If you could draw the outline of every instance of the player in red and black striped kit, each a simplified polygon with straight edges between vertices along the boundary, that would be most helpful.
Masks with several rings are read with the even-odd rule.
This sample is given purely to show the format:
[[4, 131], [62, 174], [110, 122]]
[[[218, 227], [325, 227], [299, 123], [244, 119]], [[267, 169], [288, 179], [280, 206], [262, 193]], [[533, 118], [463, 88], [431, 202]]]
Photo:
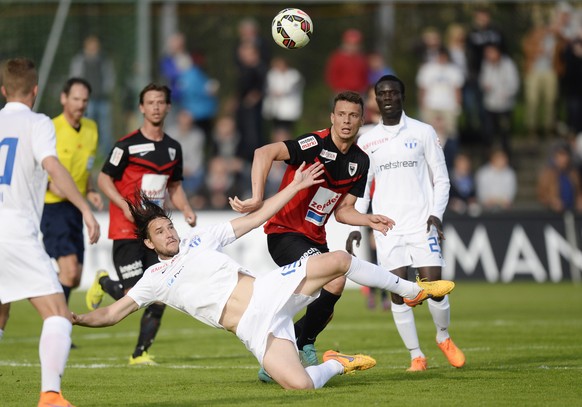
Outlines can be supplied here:
[[[292, 179], [293, 174], [302, 162], [311, 163], [320, 162], [324, 164], [324, 183], [313, 186], [300, 192], [265, 224], [264, 230], [267, 235], [269, 252], [276, 264], [283, 266], [304, 257], [328, 252], [325, 226], [332, 212], [339, 222], [354, 225], [366, 225], [385, 234], [392, 226], [394, 221], [382, 215], [362, 214], [354, 208], [357, 197], [363, 196], [369, 165], [369, 158], [355, 143], [356, 137], [363, 122], [363, 99], [356, 92], [346, 91], [337, 95], [334, 100], [330, 128], [304, 135], [294, 140], [269, 144], [256, 150], [252, 167], [252, 198], [242, 201], [236, 197], [230, 201], [232, 208], [241, 213], [251, 212], [262, 206], [265, 182], [273, 161], [285, 161], [288, 165], [280, 187], [284, 188]], [[341, 277], [325, 285], [316, 301], [308, 306], [305, 316], [295, 324], [298, 348], [304, 365], [313, 365], [318, 363], [314, 345], [317, 336], [325, 327], [331, 318], [335, 304], [339, 300], [345, 284], [345, 277]], [[269, 377], [262, 368], [258, 377], [264, 381], [269, 381]]]
[[[195, 226], [196, 216], [191, 207], [182, 186], [183, 177], [182, 173], [183, 163], [181, 145], [163, 131], [164, 120], [170, 109], [170, 90], [164, 85], [150, 84], [144, 88], [140, 94], [140, 109], [145, 118], [141, 128], [117, 141], [102, 169], [98, 179], [99, 188], [110, 200], [109, 211], [110, 217], [109, 238], [113, 240], [113, 262], [120, 281], [111, 280], [105, 271], [98, 272], [94, 283], [87, 293], [87, 304], [90, 309], [96, 309], [102, 300], [104, 291], [117, 300], [136, 284], [148, 267], [159, 262], [158, 257], [154, 251], [146, 248], [141, 239], [136, 238], [134, 221], [126, 199], [134, 201], [138, 196], [137, 192], [142, 192], [163, 207], [166, 193], [174, 206], [182, 212], [188, 224]], [[128, 362], [133, 365], [155, 364], [147, 352], [157, 334], [165, 305], [156, 303], [147, 307], [142, 318], [137, 345]]]

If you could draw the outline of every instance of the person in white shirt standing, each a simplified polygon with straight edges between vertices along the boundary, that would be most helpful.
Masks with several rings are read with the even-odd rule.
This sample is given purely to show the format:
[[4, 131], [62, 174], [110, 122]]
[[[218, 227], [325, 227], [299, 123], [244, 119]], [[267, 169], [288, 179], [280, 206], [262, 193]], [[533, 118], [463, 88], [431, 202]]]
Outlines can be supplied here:
[[100, 235], [99, 226], [87, 202], [78, 190], [68, 171], [61, 165], [57, 157], [55, 130], [49, 116], [32, 112], [38, 89], [38, 77], [34, 62], [25, 58], [16, 58], [7, 61], [2, 70], [3, 81], [1, 91], [7, 103], [0, 113], [0, 226], [0, 303], [6, 304], [27, 298], [42, 317], [43, 325], [40, 337], [39, 350], [41, 369], [41, 393], [38, 406], [71, 406], [61, 393], [61, 378], [67, 361], [71, 343], [71, 316], [55, 269], [39, 238], [40, 224], [47, 184], [47, 173], [66, 199], [75, 205], [81, 212], [86, 225], [90, 243], [96, 243]]
[[[420, 279], [431, 281], [440, 279], [444, 264], [440, 244], [444, 236], [442, 225], [443, 214], [448, 202], [450, 183], [443, 152], [436, 131], [429, 125], [409, 117], [404, 113], [405, 85], [400, 79], [392, 75], [385, 75], [375, 84], [376, 100], [382, 116], [381, 122], [370, 131], [360, 136], [357, 143], [370, 157], [370, 168], [364, 197], [357, 200], [356, 209], [366, 214], [370, 201], [370, 188], [374, 180], [375, 188], [372, 200], [372, 213], [389, 215], [395, 222], [393, 229], [385, 235], [374, 232], [379, 265], [402, 278], [408, 278], [408, 267], [417, 268]], [[404, 302], [402, 296], [392, 293], [392, 312], [397, 329], [411, 355], [411, 366], [407, 371], [422, 371], [427, 369], [427, 360], [420, 347], [412, 308]], [[450, 308], [448, 296], [428, 299], [429, 309], [437, 329], [436, 342], [452, 366], [461, 367], [465, 364], [465, 355], [452, 341], [449, 336]], [[361, 231], [353, 230], [346, 241], [346, 250], [352, 253], [354, 240], [358, 246], [361, 239]]]

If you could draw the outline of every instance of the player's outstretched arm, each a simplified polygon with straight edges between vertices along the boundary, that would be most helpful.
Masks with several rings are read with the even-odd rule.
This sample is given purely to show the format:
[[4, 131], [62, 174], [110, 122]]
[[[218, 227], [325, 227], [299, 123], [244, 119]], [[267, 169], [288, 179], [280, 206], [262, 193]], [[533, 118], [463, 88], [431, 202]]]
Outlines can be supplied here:
[[90, 243], [93, 244], [99, 240], [100, 234], [100, 227], [91, 210], [88, 203], [81, 194], [70, 174], [62, 165], [56, 156], [49, 156], [43, 159], [42, 164], [43, 168], [47, 171], [55, 185], [65, 198], [78, 208], [82, 215], [87, 228], [88, 235]]
[[264, 193], [264, 189], [267, 177], [270, 171], [273, 161], [281, 161], [288, 160], [290, 156], [287, 146], [282, 142], [277, 142], [266, 145], [255, 150], [252, 166], [251, 174], [252, 192], [252, 197], [245, 200], [241, 200], [236, 196], [228, 201], [235, 211], [242, 213], [247, 213], [252, 212], [260, 208], [263, 203]]
[[116, 324], [130, 314], [138, 310], [138, 305], [131, 297], [125, 296], [107, 307], [101, 308], [86, 314], [78, 314], [72, 313], [72, 321], [74, 325], [77, 325], [89, 327], [102, 327], [111, 326]]
[[233, 229], [237, 238], [260, 226], [269, 219], [282, 208], [301, 190], [308, 188], [313, 185], [322, 183], [324, 179], [318, 179], [323, 173], [323, 164], [319, 163], [311, 165], [306, 168], [306, 164], [302, 163], [300, 167], [296, 170], [293, 181], [280, 191], [269, 199], [265, 200], [261, 208], [245, 216], [239, 217], [231, 221]]

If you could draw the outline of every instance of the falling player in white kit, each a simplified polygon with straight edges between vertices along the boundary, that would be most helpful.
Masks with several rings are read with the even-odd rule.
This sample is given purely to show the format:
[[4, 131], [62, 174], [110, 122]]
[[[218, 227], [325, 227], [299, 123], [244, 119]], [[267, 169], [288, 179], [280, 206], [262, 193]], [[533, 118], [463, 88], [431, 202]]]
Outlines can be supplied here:
[[143, 195], [133, 203], [127, 201], [136, 225], [136, 233], [146, 246], [156, 251], [161, 262], [148, 268], [136, 285], [131, 288], [125, 296], [107, 307], [82, 315], [73, 315], [73, 323], [84, 326], [97, 327], [114, 325], [131, 313], [156, 301], [160, 301], [193, 317], [208, 325], [234, 333], [255, 356], [271, 377], [285, 389], [307, 389], [320, 388], [333, 376], [356, 370], [364, 370], [375, 366], [375, 360], [366, 355], [347, 355], [332, 351], [324, 352], [322, 364], [305, 368], [301, 364], [295, 338], [293, 316], [315, 299], [324, 285], [334, 279], [344, 275], [361, 284], [376, 286], [398, 293], [416, 304], [431, 296], [444, 295], [454, 289], [454, 283], [447, 281], [427, 283], [415, 283], [401, 279], [377, 266], [355, 258], [342, 250], [304, 258], [258, 277], [222, 252], [221, 248], [261, 225], [275, 214], [301, 190], [324, 180], [317, 180], [323, 172], [323, 163], [314, 164], [305, 170], [305, 162], [298, 167], [291, 182], [254, 212], [214, 226], [193, 228], [181, 241], [165, 211]]
[[[395, 220], [395, 227], [385, 236], [374, 231], [379, 265], [402, 278], [408, 278], [408, 266], [417, 268], [421, 279], [432, 281], [440, 279], [444, 264], [440, 244], [444, 236], [441, 221], [448, 202], [450, 184], [444, 156], [437, 134], [431, 126], [406, 116], [403, 110], [405, 87], [400, 79], [392, 75], [387, 75], [380, 78], [375, 85], [376, 101], [382, 116], [381, 122], [371, 130], [359, 137], [357, 144], [370, 156], [370, 167], [365, 195], [356, 202], [356, 208], [363, 213], [367, 212], [370, 200], [370, 187], [373, 180], [375, 184], [372, 202], [373, 213], [383, 214]], [[411, 366], [407, 371], [422, 371], [427, 369], [427, 361], [420, 347], [412, 308], [396, 293], [392, 293], [392, 312], [397, 329], [411, 355]], [[464, 365], [465, 357], [462, 351], [456, 347], [450, 338], [448, 330], [450, 323], [450, 307], [448, 297], [428, 299], [429, 309], [437, 329], [436, 341], [451, 365], [458, 368]], [[350, 252], [354, 240], [359, 244], [362, 234], [358, 231], [352, 231], [349, 236], [346, 247]]]
[[31, 111], [38, 91], [38, 78], [34, 63], [29, 59], [17, 58], [6, 61], [2, 71], [3, 81], [1, 91], [7, 102], [0, 115], [0, 303], [6, 304], [27, 298], [42, 316], [43, 324], [39, 345], [41, 369], [41, 394], [38, 406], [72, 406], [61, 394], [61, 377], [64, 372], [71, 344], [71, 318], [56, 271], [39, 238], [40, 224], [47, 184], [47, 172], [63, 195], [81, 211], [87, 228], [90, 243], [96, 243], [100, 235], [99, 226], [91, 211], [88, 203], [79, 192], [69, 173], [57, 159], [55, 131], [52, 121], [45, 115]]

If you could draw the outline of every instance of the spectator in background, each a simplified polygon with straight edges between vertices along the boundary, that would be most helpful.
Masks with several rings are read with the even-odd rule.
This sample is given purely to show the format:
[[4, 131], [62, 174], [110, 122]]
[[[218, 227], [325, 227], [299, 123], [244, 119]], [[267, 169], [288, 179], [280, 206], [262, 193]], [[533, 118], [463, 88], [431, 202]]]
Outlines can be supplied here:
[[88, 81], [92, 89], [88, 107], [86, 112], [86, 116], [96, 121], [98, 126], [100, 138], [99, 143], [99, 151], [102, 157], [106, 157], [109, 153], [113, 144], [112, 125], [111, 117], [112, 117], [111, 101], [116, 83], [116, 74], [113, 63], [109, 57], [103, 52], [99, 38], [94, 35], [90, 35], [84, 41], [82, 51], [73, 57], [70, 67], [69, 77], [79, 77]]
[[200, 209], [198, 195], [205, 179], [205, 151], [206, 137], [203, 131], [198, 127], [189, 111], [185, 109], [181, 109], [177, 114], [177, 119], [175, 123], [167, 127], [167, 133], [172, 135], [173, 138], [180, 143], [183, 155], [183, 174], [182, 187], [194, 209]]
[[468, 154], [461, 152], [455, 156], [453, 167], [450, 172], [451, 185], [449, 199], [448, 208], [454, 212], [460, 214], [468, 214], [476, 217], [480, 212], [480, 208], [477, 201], [476, 188], [471, 159]]
[[[241, 188], [248, 185], [250, 181], [246, 180], [245, 176], [250, 177], [250, 164], [237, 155], [238, 146], [241, 141], [234, 118], [230, 116], [222, 116], [217, 119], [213, 133], [213, 140], [216, 150], [208, 164], [208, 173], [205, 184], [206, 190], [208, 197], [208, 205], [210, 209], [224, 209], [228, 207], [228, 197], [237, 195], [240, 196], [246, 196], [247, 192]], [[240, 178], [244, 180], [239, 182]]]
[[220, 84], [217, 80], [209, 78], [207, 74], [200, 66], [193, 63], [189, 68], [179, 74], [176, 83], [176, 89], [180, 97], [177, 104], [180, 108], [188, 111], [198, 127], [204, 135], [206, 141], [210, 141], [214, 121], [218, 108], [218, 100], [217, 96]]
[[555, 123], [556, 119], [555, 110], [559, 90], [558, 83], [558, 75], [562, 73], [563, 67], [560, 56], [560, 51], [563, 47], [563, 41], [558, 34], [557, 27], [548, 25], [539, 17], [532, 28], [527, 32], [522, 42], [522, 46], [524, 57], [524, 82], [525, 104], [525, 123], [530, 136], [550, 138], [555, 129]]
[[302, 75], [297, 69], [290, 67], [287, 59], [280, 57], [274, 57], [271, 62], [271, 67], [267, 73], [266, 80], [265, 97], [262, 114], [265, 119], [271, 121], [273, 131], [282, 128], [290, 132], [294, 131], [295, 124], [302, 114], [303, 108], [303, 94], [305, 81]]
[[564, 96], [566, 107], [566, 119], [569, 130], [575, 134], [582, 134], [582, 33], [572, 41], [566, 49], [564, 57], [564, 63], [565, 65], [563, 81], [564, 87]]
[[180, 105], [182, 96], [181, 90], [178, 86], [178, 80], [181, 75], [192, 67], [193, 63], [193, 59], [191, 55], [187, 50], [185, 37], [183, 33], [178, 32], [169, 36], [166, 42], [165, 50], [160, 61], [160, 73], [164, 81], [170, 89], [172, 94], [173, 104]]
[[363, 51], [363, 37], [361, 31], [354, 29], [348, 29], [343, 33], [340, 47], [334, 52], [330, 56], [327, 61], [325, 71], [325, 80], [334, 95], [346, 90], [354, 91], [364, 95], [368, 87], [368, 78], [369, 70], [367, 58]]
[[488, 146], [494, 145], [494, 138], [498, 138], [507, 155], [511, 155], [510, 140], [512, 128], [513, 110], [515, 106], [516, 98], [520, 85], [517, 67], [511, 58], [503, 53], [497, 45], [487, 45], [485, 49], [485, 56], [479, 78], [486, 120], [483, 124], [485, 132], [485, 141]]
[[580, 176], [577, 169], [573, 165], [571, 146], [566, 141], [559, 141], [552, 147], [549, 160], [547, 164], [540, 173], [538, 178], [537, 191], [538, 201], [546, 208], [552, 211], [560, 213], [569, 210], [582, 211], [582, 191], [580, 183]]
[[382, 76], [395, 74], [392, 68], [388, 66], [383, 57], [381, 53], [377, 52], [372, 52], [368, 54], [368, 65], [369, 69], [368, 78], [368, 85], [373, 88], [375, 84]]
[[515, 171], [509, 165], [509, 159], [507, 154], [504, 149], [499, 148], [495, 148], [490, 155], [489, 161], [478, 169], [475, 176], [477, 200], [481, 207], [486, 211], [495, 211], [506, 210], [512, 207], [517, 191], [517, 179]]
[[[461, 69], [451, 62], [447, 49], [441, 45], [438, 50], [436, 58], [423, 64], [417, 74], [416, 79], [419, 95], [420, 116], [422, 121], [432, 124], [438, 119], [443, 121], [443, 128], [439, 136], [444, 135], [447, 140], [441, 140], [443, 147], [450, 142], [449, 149], [453, 149], [453, 157], [458, 134], [458, 122], [461, 106], [461, 96], [464, 79]], [[452, 161], [448, 161], [448, 168], [452, 162]]]
[[485, 115], [483, 105], [483, 98], [479, 81], [484, 54], [485, 47], [489, 45], [497, 45], [501, 51], [505, 49], [504, 37], [500, 30], [492, 24], [490, 11], [485, 7], [477, 7], [474, 12], [472, 25], [467, 37], [468, 75], [465, 88], [464, 97], [465, 98], [464, 105], [467, 130], [474, 139], [479, 139], [483, 137], [482, 131], [482, 127], [485, 121]]
[[237, 100], [236, 117], [237, 129], [241, 138], [238, 148], [237, 155], [248, 162], [252, 162], [254, 151], [265, 144], [265, 140], [263, 132], [262, 109], [267, 68], [261, 61], [259, 49], [254, 45], [250, 43], [241, 43], [238, 49], [238, 57], [240, 63], [237, 82]]
[[235, 51], [235, 61], [238, 67], [240, 67], [245, 64], [241, 59], [238, 51], [241, 45], [245, 44], [254, 46], [258, 50], [259, 59], [263, 66], [268, 66], [269, 62], [271, 59], [271, 51], [269, 46], [271, 42], [266, 40], [265, 38], [260, 35], [258, 22], [254, 18], [248, 17], [241, 20], [240, 21], [237, 27], [238, 35], [238, 42]]
[[463, 78], [466, 79], [468, 75], [468, 63], [466, 45], [466, 30], [461, 24], [453, 23], [448, 26], [446, 32], [446, 42], [445, 46], [449, 54], [451, 62], [460, 68], [463, 74]]
[[420, 42], [416, 47], [415, 51], [420, 65], [429, 62], [433, 61], [438, 58], [439, 51], [442, 46], [442, 38], [440, 32], [434, 27], [426, 27], [422, 32]]

